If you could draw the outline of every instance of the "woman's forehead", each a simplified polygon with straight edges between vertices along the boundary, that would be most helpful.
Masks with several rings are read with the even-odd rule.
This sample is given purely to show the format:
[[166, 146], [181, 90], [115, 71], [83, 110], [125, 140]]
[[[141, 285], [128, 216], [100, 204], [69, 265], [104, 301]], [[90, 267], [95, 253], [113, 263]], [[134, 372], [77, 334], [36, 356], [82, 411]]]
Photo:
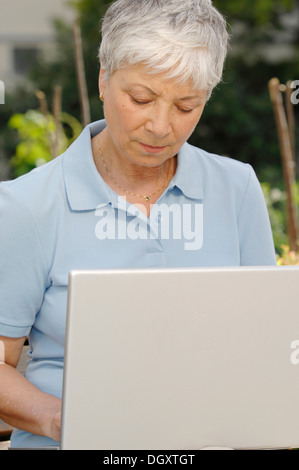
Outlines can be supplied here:
[[137, 65], [127, 65], [120, 68], [113, 74], [112, 78], [122, 89], [133, 90], [142, 92], [143, 91], [154, 96], [158, 96], [168, 94], [174, 95], [176, 99], [185, 100], [189, 100], [203, 98], [207, 95], [205, 90], [194, 89], [192, 80], [182, 83], [181, 83], [175, 78], [171, 78], [165, 73], [151, 73], [145, 65], [139, 64]]

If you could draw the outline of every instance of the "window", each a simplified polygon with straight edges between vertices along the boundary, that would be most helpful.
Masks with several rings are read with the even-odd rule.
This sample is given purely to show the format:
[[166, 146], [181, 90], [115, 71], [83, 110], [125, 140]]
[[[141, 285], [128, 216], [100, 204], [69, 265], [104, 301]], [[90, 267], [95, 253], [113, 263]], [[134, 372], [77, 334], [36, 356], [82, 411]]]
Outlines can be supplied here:
[[33, 67], [37, 60], [39, 49], [35, 47], [15, 47], [13, 51], [14, 69], [15, 73], [19, 75], [24, 75]]

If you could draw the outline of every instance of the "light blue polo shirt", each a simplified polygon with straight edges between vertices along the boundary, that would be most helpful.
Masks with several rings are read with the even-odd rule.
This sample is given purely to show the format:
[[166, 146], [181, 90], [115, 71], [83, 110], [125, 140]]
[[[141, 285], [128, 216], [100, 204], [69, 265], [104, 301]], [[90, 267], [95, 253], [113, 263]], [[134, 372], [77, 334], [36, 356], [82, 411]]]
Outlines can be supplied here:
[[[260, 265], [276, 265], [276, 260], [269, 219], [261, 188], [251, 166], [231, 159], [207, 153], [186, 143], [179, 152], [177, 171], [168, 187], [154, 206], [149, 219], [137, 208], [111, 190], [97, 171], [92, 155], [91, 138], [105, 128], [105, 120], [90, 124], [62, 156], [16, 180], [0, 183], [0, 335], [14, 337], [29, 335], [30, 347], [29, 360], [26, 375], [29, 380], [43, 391], [61, 397], [62, 385], [68, 273], [71, 269], [106, 268], [144, 268]], [[49, 439], [17, 430], [12, 435], [12, 447], [34, 447], [54, 443]]]

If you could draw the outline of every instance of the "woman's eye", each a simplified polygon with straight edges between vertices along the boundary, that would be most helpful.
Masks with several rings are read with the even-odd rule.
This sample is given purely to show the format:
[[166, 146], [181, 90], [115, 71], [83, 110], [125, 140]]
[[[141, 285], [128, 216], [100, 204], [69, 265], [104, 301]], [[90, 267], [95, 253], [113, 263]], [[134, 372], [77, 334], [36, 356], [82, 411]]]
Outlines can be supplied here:
[[137, 104], [140, 105], [142, 105], [150, 103], [150, 101], [146, 100], [141, 100], [131, 97], [132, 101]]
[[179, 107], [177, 107], [178, 110], [183, 113], [190, 113], [194, 110], [190, 109], [186, 109]]
[[[139, 105], [145, 105], [151, 103], [151, 100], [144, 100], [135, 98], [132, 96], [130, 97], [133, 103]], [[180, 112], [185, 113], [190, 113], [194, 110], [192, 109], [181, 108], [180, 106], [177, 106], [177, 108]]]

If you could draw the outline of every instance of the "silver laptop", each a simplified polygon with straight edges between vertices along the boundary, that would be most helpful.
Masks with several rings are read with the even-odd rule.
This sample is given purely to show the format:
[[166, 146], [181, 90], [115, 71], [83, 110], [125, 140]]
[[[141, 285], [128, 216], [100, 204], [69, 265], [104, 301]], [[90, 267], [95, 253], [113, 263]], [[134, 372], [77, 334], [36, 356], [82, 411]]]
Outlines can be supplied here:
[[299, 267], [250, 268], [228, 268], [74, 271], [70, 275], [66, 340], [61, 449], [150, 450], [194, 450], [213, 446], [237, 449], [299, 447]]

